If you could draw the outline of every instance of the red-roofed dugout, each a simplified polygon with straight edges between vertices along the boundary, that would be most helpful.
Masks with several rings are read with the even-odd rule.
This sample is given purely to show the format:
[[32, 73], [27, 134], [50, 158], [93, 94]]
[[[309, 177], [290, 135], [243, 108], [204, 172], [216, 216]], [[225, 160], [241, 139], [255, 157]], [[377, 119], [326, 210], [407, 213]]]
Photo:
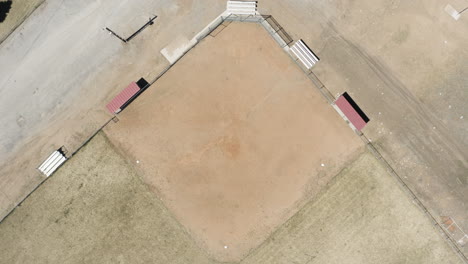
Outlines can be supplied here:
[[365, 126], [369, 120], [368, 118], [357, 105], [347, 93], [345, 93], [339, 97], [335, 102], [336, 106], [340, 109], [347, 118], [353, 125], [358, 131], [361, 131]]
[[136, 94], [140, 89], [138, 85], [134, 82], [132, 82], [122, 91], [109, 103], [107, 104], [107, 108], [112, 114], [120, 112], [122, 106]]

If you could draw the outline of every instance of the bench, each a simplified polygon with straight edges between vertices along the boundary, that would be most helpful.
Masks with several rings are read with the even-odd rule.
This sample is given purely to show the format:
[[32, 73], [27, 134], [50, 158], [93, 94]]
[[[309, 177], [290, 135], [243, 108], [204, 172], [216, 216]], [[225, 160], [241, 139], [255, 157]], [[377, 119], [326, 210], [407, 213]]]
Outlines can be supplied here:
[[304, 66], [308, 69], [312, 68], [319, 60], [319, 59], [307, 46], [302, 40], [298, 40], [290, 49], [297, 58], [301, 61]]
[[257, 11], [257, 2], [255, 1], [228, 1], [227, 4], [227, 12], [231, 14], [246, 15], [256, 15]]

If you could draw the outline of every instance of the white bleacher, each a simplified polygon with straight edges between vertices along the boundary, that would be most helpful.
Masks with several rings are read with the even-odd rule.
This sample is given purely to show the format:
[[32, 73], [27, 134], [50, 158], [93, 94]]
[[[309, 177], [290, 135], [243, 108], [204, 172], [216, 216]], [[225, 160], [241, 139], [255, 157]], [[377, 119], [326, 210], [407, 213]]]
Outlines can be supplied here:
[[255, 1], [228, 1], [227, 4], [227, 13], [231, 14], [246, 15], [256, 15], [257, 11], [257, 2]]
[[65, 156], [60, 152], [58, 151], [54, 151], [38, 168], [42, 173], [48, 177], [61, 165], [67, 160]]
[[290, 49], [294, 54], [304, 65], [307, 69], [309, 69], [313, 67], [319, 60], [319, 58], [315, 56], [311, 50], [306, 46], [302, 40], [298, 40]]

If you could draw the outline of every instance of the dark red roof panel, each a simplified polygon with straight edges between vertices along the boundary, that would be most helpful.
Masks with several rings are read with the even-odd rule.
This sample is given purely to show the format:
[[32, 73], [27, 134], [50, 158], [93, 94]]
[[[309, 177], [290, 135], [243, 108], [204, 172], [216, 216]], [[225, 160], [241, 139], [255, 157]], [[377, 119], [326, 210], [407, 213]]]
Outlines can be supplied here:
[[124, 104], [137, 93], [140, 89], [136, 83], [132, 82], [122, 91], [109, 103], [106, 106], [109, 111], [113, 114], [117, 112], [123, 104]]
[[345, 97], [345, 96], [341, 95], [335, 102], [335, 103], [357, 130], [360, 131], [364, 128], [367, 122], [367, 121], [362, 118], [361, 116], [351, 104]]

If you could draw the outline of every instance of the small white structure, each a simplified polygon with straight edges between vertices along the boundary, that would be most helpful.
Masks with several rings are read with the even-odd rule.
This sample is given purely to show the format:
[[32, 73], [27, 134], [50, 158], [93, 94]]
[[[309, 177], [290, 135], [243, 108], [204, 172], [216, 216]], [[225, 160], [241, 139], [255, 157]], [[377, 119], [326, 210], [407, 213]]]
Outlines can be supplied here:
[[298, 40], [290, 49], [297, 58], [302, 62], [304, 66], [308, 69], [312, 68], [319, 60], [319, 58], [313, 54], [313, 53], [305, 44], [302, 40]]
[[173, 64], [179, 59], [189, 50], [195, 45], [196, 45], [197, 41], [194, 37], [190, 42], [186, 37], [182, 36], [179, 36], [167, 46], [160, 51], [161, 54], [168, 60], [171, 65]]
[[454, 20], [458, 20], [460, 18], [461, 14], [460, 12], [459, 12], [449, 4], [447, 4], [447, 6], [445, 8], [446, 13], [448, 13]]
[[255, 1], [228, 1], [227, 4], [227, 13], [231, 14], [246, 15], [256, 15], [257, 13], [257, 2]]
[[38, 169], [45, 175], [48, 177], [61, 165], [67, 160], [67, 159], [61, 150], [56, 150], [40, 165]]

